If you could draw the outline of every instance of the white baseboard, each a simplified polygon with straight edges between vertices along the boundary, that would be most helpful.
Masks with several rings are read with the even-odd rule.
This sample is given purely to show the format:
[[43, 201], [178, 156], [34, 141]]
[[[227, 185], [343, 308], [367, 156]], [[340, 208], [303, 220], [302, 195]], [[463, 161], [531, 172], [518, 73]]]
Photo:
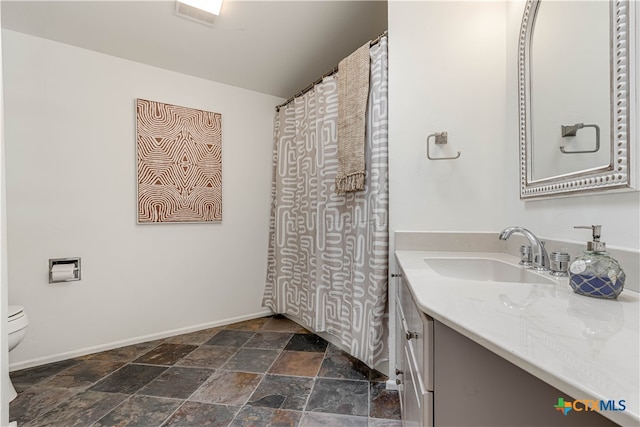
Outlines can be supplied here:
[[10, 364], [9, 369], [10, 372], [56, 362], [86, 355], [98, 352], [110, 350], [121, 347], [170, 337], [215, 327], [228, 325], [234, 323], [266, 316], [274, 314], [269, 308], [255, 313], [191, 326], [147, 335], [99, 345], [33, 359]]

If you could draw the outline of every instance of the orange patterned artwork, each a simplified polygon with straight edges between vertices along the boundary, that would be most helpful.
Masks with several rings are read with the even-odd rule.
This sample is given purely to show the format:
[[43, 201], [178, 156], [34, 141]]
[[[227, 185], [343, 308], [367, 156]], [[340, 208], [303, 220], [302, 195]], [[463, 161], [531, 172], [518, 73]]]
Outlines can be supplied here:
[[138, 223], [195, 222], [220, 222], [222, 218], [222, 128], [221, 114], [141, 99], [136, 99], [137, 117]]

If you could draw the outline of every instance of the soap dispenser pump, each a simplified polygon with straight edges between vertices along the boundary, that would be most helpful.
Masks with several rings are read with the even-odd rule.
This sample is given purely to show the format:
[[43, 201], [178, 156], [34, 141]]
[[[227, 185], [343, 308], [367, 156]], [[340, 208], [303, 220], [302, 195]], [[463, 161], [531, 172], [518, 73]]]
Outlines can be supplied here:
[[600, 241], [601, 231], [601, 225], [594, 225], [590, 226], [574, 226], [575, 229], [581, 228], [592, 229], [593, 240], [587, 243], [587, 250], [580, 256], [575, 259], [570, 266], [570, 284], [575, 293], [598, 298], [615, 299], [622, 292], [626, 276], [619, 263], [606, 252], [606, 247], [605, 243]]

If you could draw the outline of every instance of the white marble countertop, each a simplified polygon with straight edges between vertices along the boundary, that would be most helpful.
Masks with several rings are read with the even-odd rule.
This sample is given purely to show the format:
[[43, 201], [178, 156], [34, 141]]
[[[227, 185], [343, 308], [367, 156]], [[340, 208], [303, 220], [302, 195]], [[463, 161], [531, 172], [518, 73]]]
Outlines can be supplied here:
[[605, 300], [581, 296], [574, 293], [568, 283], [568, 278], [554, 279], [555, 283], [539, 284], [486, 282], [452, 279], [438, 275], [423, 260], [428, 257], [458, 257], [491, 258], [514, 264], [519, 263], [516, 257], [502, 253], [410, 251], [396, 251], [396, 257], [417, 303], [425, 313], [558, 389], [568, 394], [567, 398], [580, 399], [625, 401], [626, 409], [622, 411], [602, 411], [602, 415], [622, 425], [640, 425], [640, 294], [626, 290], [615, 300]]

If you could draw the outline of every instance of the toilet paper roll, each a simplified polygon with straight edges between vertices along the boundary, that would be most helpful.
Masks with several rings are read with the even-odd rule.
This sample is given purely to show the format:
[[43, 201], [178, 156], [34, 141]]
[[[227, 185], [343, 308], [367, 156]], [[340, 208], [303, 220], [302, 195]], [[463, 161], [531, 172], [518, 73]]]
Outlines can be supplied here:
[[75, 277], [74, 271], [75, 267], [75, 263], [62, 263], [60, 264], [56, 264], [52, 266], [51, 272], [51, 276], [53, 281], [61, 281], [65, 280], [74, 279]]

